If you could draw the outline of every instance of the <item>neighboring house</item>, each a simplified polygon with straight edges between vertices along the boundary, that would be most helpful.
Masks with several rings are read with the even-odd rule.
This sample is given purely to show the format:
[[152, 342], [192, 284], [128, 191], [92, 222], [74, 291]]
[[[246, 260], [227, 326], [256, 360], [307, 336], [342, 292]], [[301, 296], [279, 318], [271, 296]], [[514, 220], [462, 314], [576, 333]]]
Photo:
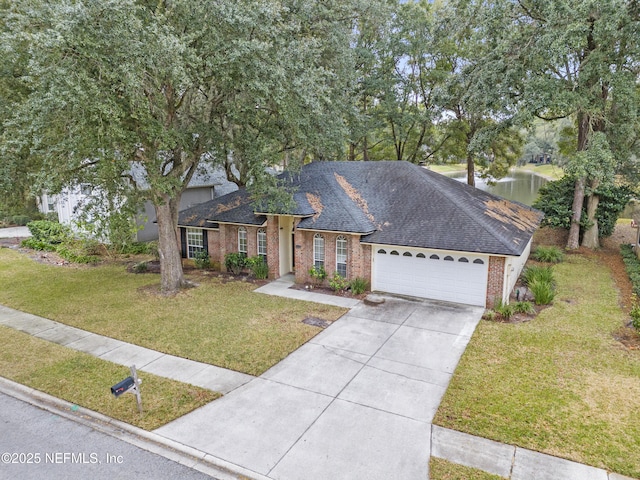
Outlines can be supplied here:
[[298, 283], [311, 281], [309, 271], [312, 266], [323, 266], [330, 277], [336, 272], [348, 279], [361, 277], [370, 282], [371, 290], [490, 307], [497, 298], [506, 302], [529, 255], [532, 237], [542, 218], [542, 213], [522, 204], [506, 200], [407, 162], [375, 162], [315, 162], [304, 166], [299, 173], [281, 175], [293, 187], [295, 207], [273, 215], [254, 205], [247, 191], [242, 189], [180, 212], [178, 224], [182, 241], [183, 257], [191, 258], [200, 250], [208, 251], [212, 260], [223, 264], [225, 254], [240, 251], [250, 256], [261, 255], [267, 259], [270, 279], [294, 272]]
[[[75, 228], [79, 215], [80, 209], [94, 196], [99, 194], [99, 190], [88, 183], [65, 189], [59, 194], [54, 195], [42, 194], [38, 201], [40, 211], [45, 214], [55, 213], [59, 222]], [[181, 198], [180, 209], [185, 209], [228, 193], [237, 190], [237, 186], [227, 180], [224, 170], [220, 168], [216, 169], [203, 167], [196, 172]], [[143, 210], [136, 219], [136, 223], [140, 228], [137, 233], [137, 241], [157, 240], [158, 236], [155, 209], [151, 201], [146, 201]], [[133, 175], [141, 184], [140, 174], [133, 171]]]

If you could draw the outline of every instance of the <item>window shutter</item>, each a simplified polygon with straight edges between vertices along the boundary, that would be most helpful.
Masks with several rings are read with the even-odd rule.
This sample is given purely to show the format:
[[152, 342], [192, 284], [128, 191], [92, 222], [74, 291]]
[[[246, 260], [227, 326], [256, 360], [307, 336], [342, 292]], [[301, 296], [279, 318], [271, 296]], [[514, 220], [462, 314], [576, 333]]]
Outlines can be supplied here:
[[180, 228], [181, 251], [181, 257], [186, 259], [187, 255], [187, 243], [186, 232], [186, 228]]
[[204, 251], [208, 253], [208, 230], [204, 229], [202, 230], [203, 240], [203, 247]]

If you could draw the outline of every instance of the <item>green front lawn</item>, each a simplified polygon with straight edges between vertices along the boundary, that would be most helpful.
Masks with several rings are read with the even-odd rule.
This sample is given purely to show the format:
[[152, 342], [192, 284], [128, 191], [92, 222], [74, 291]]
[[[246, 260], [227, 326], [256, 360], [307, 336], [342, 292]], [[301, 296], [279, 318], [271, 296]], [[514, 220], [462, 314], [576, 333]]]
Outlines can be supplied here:
[[455, 464], [439, 458], [431, 457], [430, 461], [429, 474], [430, 480], [503, 480], [503, 477], [484, 472], [477, 469]]
[[318, 333], [320, 328], [301, 323], [305, 317], [317, 317], [332, 321], [340, 317], [346, 310], [341, 308], [253, 293], [255, 287], [252, 283], [237, 281], [226, 282], [216, 277], [198, 276], [200, 286], [182, 292], [174, 298], [162, 298], [151, 292], [159, 282], [158, 274], [128, 274], [123, 265], [108, 265], [93, 267], [63, 267], [41, 264], [13, 250], [0, 248], [0, 304], [48, 318], [89, 331], [174, 355], [216, 365], [258, 376]]
[[103, 414], [149, 430], [157, 428], [219, 397], [219, 393], [139, 371], [138, 376], [142, 380], [141, 391], [143, 414], [138, 413], [135, 395], [125, 394], [116, 399], [109, 388], [130, 375], [128, 368], [40, 339], [0, 325], [0, 375], [22, 384]]
[[553, 306], [543, 311], [531, 322], [516, 324], [505, 324], [481, 321], [457, 369], [434, 420], [438, 425], [584, 463], [634, 477], [640, 476], [640, 351], [627, 349], [613, 338], [613, 333], [629, 320], [618, 304], [618, 294], [608, 268], [596, 258], [569, 254], [564, 262], [554, 267], [558, 285], [558, 295]]

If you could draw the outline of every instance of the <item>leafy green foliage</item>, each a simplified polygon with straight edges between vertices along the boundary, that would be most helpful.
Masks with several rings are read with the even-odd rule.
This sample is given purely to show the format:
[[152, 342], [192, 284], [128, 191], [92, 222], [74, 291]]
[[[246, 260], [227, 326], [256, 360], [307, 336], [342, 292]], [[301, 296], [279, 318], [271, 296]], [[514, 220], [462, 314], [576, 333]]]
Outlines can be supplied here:
[[369, 286], [367, 281], [361, 277], [357, 277], [352, 279], [350, 283], [350, 287], [351, 291], [354, 295], [358, 295], [363, 293], [367, 290]]
[[552, 303], [556, 295], [555, 286], [553, 282], [544, 280], [543, 279], [536, 278], [529, 282], [528, 287], [533, 295], [535, 304], [538, 305], [548, 305]]
[[532, 265], [524, 268], [521, 275], [524, 283], [528, 286], [534, 281], [541, 281], [553, 284], [554, 280], [553, 270], [551, 266], [542, 266]]
[[66, 226], [57, 222], [54, 222], [46, 220], [39, 220], [28, 223], [27, 226], [32, 236], [31, 238], [37, 242], [43, 242], [52, 245], [60, 244], [70, 240], [72, 238], [70, 229]]
[[326, 270], [325, 270], [324, 266], [318, 266], [318, 267], [314, 265], [309, 270], [309, 274], [315, 281], [315, 282], [319, 284], [323, 282], [323, 281], [327, 276]]
[[256, 279], [268, 279], [269, 270], [268, 265], [265, 260], [262, 256], [254, 256], [246, 259], [246, 265], [251, 271], [253, 275]]
[[151, 242], [131, 242], [118, 246], [117, 249], [118, 253], [126, 255], [135, 255], [144, 254], [157, 256], [157, 242]]
[[640, 331], [640, 305], [636, 304], [631, 308], [630, 315], [632, 320], [631, 323], [632, 325], [636, 330]]
[[145, 273], [148, 271], [148, 262], [144, 261], [143, 261], [135, 264], [134, 264], [132, 268], [133, 272], [138, 274]]
[[508, 304], [503, 302], [501, 298], [498, 298], [494, 305], [493, 310], [507, 321], [517, 312], [513, 304]]
[[[548, 182], [539, 189], [539, 197], [533, 205], [545, 213], [542, 225], [560, 228], [570, 229], [574, 188], [575, 181], [568, 175], [559, 180]], [[608, 237], [613, 233], [618, 216], [624, 209], [632, 195], [632, 191], [628, 186], [608, 184], [602, 184], [597, 188], [595, 193], [601, 198], [596, 215], [600, 237]], [[581, 216], [581, 231], [585, 230], [589, 225], [587, 214]]]
[[563, 251], [559, 248], [555, 246], [545, 246], [541, 245], [536, 248], [532, 256], [537, 260], [541, 262], [554, 263], [561, 263], [564, 259], [564, 255]]
[[520, 301], [513, 303], [514, 309], [516, 313], [530, 314], [535, 314], [536, 312], [535, 308], [531, 302], [527, 301]]
[[199, 250], [201, 251], [196, 252], [194, 256], [194, 263], [197, 268], [202, 269], [208, 269], [211, 265], [210, 256], [208, 252], [204, 250]]
[[[368, 10], [370, 2], [313, 0], [299, 4], [269, 0], [257, 2], [247, 0], [147, 2], [132, 0], [76, 1], [72, 8], [63, 3], [40, 0], [15, 0], [3, 12], [0, 71], [13, 73], [0, 77], [1, 153], [11, 168], [0, 162], [0, 178], [10, 178], [21, 167], [30, 175], [32, 189], [56, 193], [68, 186], [86, 182], [103, 194], [102, 211], [135, 210], [146, 199], [155, 205], [160, 235], [162, 290], [174, 293], [184, 282], [178, 246], [173, 230], [181, 194], [204, 162], [222, 166], [229, 180], [251, 187], [274, 164], [301, 162], [310, 158], [340, 158], [346, 137], [345, 116], [351, 113], [350, 86], [355, 74], [351, 46], [355, 24]], [[128, 234], [127, 217], [116, 221], [119, 232], [112, 241], [120, 245]], [[107, 225], [100, 226], [106, 234], [113, 234]]]
[[536, 305], [547, 305], [552, 303], [555, 296], [556, 283], [552, 266], [540, 266], [534, 265], [525, 267], [521, 275], [523, 281], [532, 293]]
[[61, 257], [70, 262], [75, 263], [87, 264], [96, 263], [99, 261], [99, 257], [93, 253], [93, 249], [92, 245], [80, 240], [63, 243], [57, 246], [56, 251]]
[[225, 255], [224, 259], [224, 263], [227, 270], [228, 271], [236, 275], [240, 274], [242, 270], [246, 267], [247, 263], [247, 259], [246, 254], [239, 252], [232, 252]]
[[638, 259], [631, 245], [621, 245], [621, 254], [628, 274], [633, 286], [633, 291], [636, 296], [640, 297], [640, 259]]
[[329, 285], [332, 290], [337, 291], [341, 291], [345, 290], [350, 286], [350, 282], [343, 278], [336, 270], [333, 275], [329, 280]]

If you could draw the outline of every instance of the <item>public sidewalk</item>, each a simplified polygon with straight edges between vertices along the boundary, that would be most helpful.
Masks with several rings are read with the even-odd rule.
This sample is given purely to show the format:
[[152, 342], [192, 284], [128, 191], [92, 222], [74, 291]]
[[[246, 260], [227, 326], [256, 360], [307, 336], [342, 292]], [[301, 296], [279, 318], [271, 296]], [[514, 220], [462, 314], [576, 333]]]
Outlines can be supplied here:
[[96, 357], [129, 367], [134, 364], [138, 370], [169, 378], [226, 394], [252, 380], [253, 376], [219, 367], [166, 354], [103, 336], [0, 305], [0, 324], [26, 333], [38, 338], [90, 354]]
[[359, 304], [359, 300], [355, 299], [319, 293], [308, 290], [301, 290], [289, 288], [294, 284], [294, 275], [288, 274], [265, 285], [256, 289], [255, 292], [294, 299], [302, 300], [348, 308], [352, 308]]
[[438, 458], [442, 458], [454, 463], [476, 468], [511, 480], [635, 480], [615, 473], [609, 473], [604, 470], [526, 449], [505, 444], [433, 425], [431, 443], [431, 455]]

